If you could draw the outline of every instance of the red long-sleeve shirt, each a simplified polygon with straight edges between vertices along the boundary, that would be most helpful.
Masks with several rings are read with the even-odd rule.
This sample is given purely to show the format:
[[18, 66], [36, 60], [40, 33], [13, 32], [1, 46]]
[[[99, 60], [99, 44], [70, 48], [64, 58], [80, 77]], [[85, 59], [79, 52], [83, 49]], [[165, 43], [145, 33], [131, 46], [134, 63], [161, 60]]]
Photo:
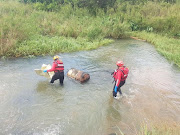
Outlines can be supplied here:
[[64, 71], [64, 67], [63, 62], [59, 60], [55, 60], [52, 65], [51, 69], [47, 70], [47, 72], [57, 71], [61, 71], [59, 70]]

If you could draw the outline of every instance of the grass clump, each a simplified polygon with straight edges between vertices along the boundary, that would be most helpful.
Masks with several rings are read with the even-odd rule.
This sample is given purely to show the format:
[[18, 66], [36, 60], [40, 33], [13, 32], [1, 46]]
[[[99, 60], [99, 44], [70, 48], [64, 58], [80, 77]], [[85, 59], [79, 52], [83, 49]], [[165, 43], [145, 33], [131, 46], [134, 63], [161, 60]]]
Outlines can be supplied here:
[[52, 37], [46, 36], [42, 36], [36, 35], [32, 37], [32, 39], [25, 41], [15, 47], [14, 49], [7, 51], [6, 56], [8, 57], [12, 56], [15, 57], [34, 56], [49, 54], [52, 55], [58, 52], [70, 52], [82, 50], [89, 50], [94, 49], [101, 46], [109, 43], [113, 41], [109, 39], [103, 40], [96, 40], [92, 42], [89, 42], [88, 40], [81, 38], [73, 39], [75, 38], [68, 37], [70, 38], [56, 36]]
[[172, 127], [172, 125], [170, 126], [165, 125], [161, 126], [153, 126], [150, 128], [147, 127], [147, 125], [143, 125], [145, 126], [141, 127], [141, 129], [138, 135], [179, 135], [180, 133], [180, 128], [176, 125]]

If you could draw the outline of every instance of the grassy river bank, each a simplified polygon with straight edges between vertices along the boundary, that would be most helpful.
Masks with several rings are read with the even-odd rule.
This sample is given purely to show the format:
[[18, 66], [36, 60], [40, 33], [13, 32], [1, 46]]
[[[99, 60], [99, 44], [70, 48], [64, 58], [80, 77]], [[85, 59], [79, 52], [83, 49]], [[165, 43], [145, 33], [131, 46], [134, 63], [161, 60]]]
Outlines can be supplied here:
[[180, 24], [180, 13], [178, 12], [180, 8], [179, 4], [169, 5], [171, 4], [162, 3], [158, 5], [155, 3], [150, 2], [145, 5], [131, 5], [127, 3], [119, 5], [115, 12], [110, 7], [106, 14], [100, 9], [96, 11], [96, 16], [90, 14], [87, 9], [81, 8], [72, 9], [70, 5], [65, 5], [57, 12], [50, 12], [38, 10], [31, 4], [25, 4], [14, 1], [0, 1], [0, 57], [31, 57], [41, 55], [52, 55], [61, 52], [70, 52], [74, 51], [94, 49], [100, 46], [105, 45], [111, 42], [115, 39], [126, 38], [132, 36], [144, 39], [154, 45], [159, 53], [160, 53], [169, 60], [180, 66], [180, 42], [179, 38]]

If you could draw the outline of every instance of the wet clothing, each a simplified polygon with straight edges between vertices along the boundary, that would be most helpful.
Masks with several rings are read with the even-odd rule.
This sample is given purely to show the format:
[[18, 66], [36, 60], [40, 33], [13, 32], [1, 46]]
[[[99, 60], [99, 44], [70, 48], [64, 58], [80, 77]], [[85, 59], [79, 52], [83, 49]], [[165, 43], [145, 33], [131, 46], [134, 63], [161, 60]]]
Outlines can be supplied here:
[[119, 69], [115, 70], [115, 71], [113, 75], [114, 79], [116, 83], [115, 83], [117, 87], [119, 86], [120, 82], [125, 80], [127, 78], [124, 77], [124, 73], [123, 72], [125, 68], [126, 67], [120, 67]]
[[50, 83], [54, 83], [55, 80], [59, 79], [59, 82], [62, 86], [64, 79], [64, 72], [62, 72], [58, 71], [57, 73], [56, 71], [52, 78], [50, 82]]
[[117, 93], [118, 91], [122, 96], [121, 87], [125, 84], [125, 80], [123, 81], [121, 81], [118, 87], [116, 92], [114, 91], [116, 84], [116, 82], [115, 82], [113, 90], [113, 96], [116, 97], [117, 95]]
[[52, 65], [52, 68], [48, 70], [47, 71], [47, 72], [51, 72], [54, 71], [55, 72], [60, 71], [64, 71], [64, 67], [63, 62], [59, 60], [55, 60]]
[[48, 72], [52, 72], [53, 70], [55, 74], [53, 76], [50, 82], [50, 83], [54, 83], [55, 80], [59, 79], [60, 84], [62, 85], [64, 80], [64, 67], [63, 62], [59, 60], [55, 60], [52, 65], [52, 68], [46, 71]]
[[[115, 71], [113, 74], [114, 79], [115, 83], [113, 90], [113, 96], [116, 97], [117, 96], [117, 92], [120, 92], [120, 94], [122, 94], [121, 89], [121, 88], [125, 83], [125, 81], [127, 77], [129, 70], [129, 69], [124, 66], [122, 67], [120, 67], [116, 70]], [[117, 91], [116, 93], [115, 91], [115, 87], [117, 87]], [[126, 73], [123, 71], [127, 70]]]

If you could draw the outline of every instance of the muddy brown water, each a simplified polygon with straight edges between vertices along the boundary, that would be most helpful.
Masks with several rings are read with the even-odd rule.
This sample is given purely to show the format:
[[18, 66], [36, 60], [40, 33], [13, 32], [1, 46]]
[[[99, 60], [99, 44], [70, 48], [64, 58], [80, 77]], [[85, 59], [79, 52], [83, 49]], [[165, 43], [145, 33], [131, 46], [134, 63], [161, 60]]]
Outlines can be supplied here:
[[[121, 131], [127, 135], [131, 135], [137, 134], [143, 124], [156, 123], [160, 124], [165, 123], [172, 125], [176, 125], [180, 124], [180, 69], [169, 62], [157, 52], [153, 46], [145, 42], [131, 39], [124, 39], [95, 50], [60, 54], [65, 66], [65, 73], [72, 67], [90, 73], [90, 79], [87, 83], [81, 84], [69, 78], [65, 74], [64, 86], [60, 86], [57, 81], [52, 86], [46, 78], [36, 75], [34, 69], [40, 68], [42, 64], [52, 64], [52, 56], [39, 57], [28, 59], [20, 58], [0, 61], [0, 134], [5, 135], [9, 134], [14, 135], [64, 135], [97, 135], [120, 134]], [[129, 76], [125, 84], [122, 88], [123, 96], [118, 100], [112, 99], [112, 78], [111, 73], [116, 67], [115, 62], [121, 58], [130, 70]]]

